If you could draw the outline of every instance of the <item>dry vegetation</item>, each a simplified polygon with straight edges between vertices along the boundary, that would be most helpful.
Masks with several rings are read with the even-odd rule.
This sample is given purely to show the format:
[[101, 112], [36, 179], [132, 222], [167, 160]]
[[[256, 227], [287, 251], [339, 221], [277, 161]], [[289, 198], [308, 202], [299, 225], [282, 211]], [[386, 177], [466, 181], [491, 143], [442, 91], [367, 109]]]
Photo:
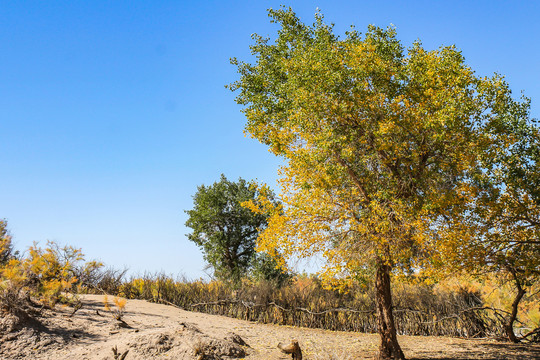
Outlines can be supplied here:
[[[119, 359], [128, 360], [158, 358], [195, 359], [278, 359], [282, 355], [276, 345], [298, 339], [305, 359], [361, 359], [375, 356], [378, 344], [377, 327], [373, 289], [369, 282], [352, 282], [338, 290], [326, 289], [316, 276], [297, 275], [279, 286], [275, 282], [245, 278], [239, 288], [220, 281], [189, 281], [158, 275], [125, 279], [126, 270], [103, 269], [99, 262], [85, 262], [81, 250], [48, 242], [44, 249], [34, 244], [22, 257], [13, 251], [9, 235], [4, 231], [1, 238], [0, 327], [0, 359], [63, 359], [74, 356], [79, 359]], [[512, 287], [489, 277], [481, 281], [463, 277], [432, 284], [414, 277], [394, 282], [395, 314], [403, 343], [407, 355], [419, 359], [505, 359], [540, 358], [540, 349], [534, 344], [514, 345], [498, 342], [504, 334], [503, 324], [513, 298]], [[537, 288], [532, 287], [531, 293], [522, 300], [515, 330], [518, 335], [530, 334], [523, 340], [539, 343], [540, 305]], [[459, 340], [457, 337], [483, 339], [474, 341]], [[415, 337], [410, 335], [427, 335], [431, 337]], [[81, 295], [95, 292], [101, 295]], [[142, 300], [164, 304], [150, 304]]]
[[[111, 314], [104, 310], [104, 299], [102, 295], [81, 295], [82, 308], [69, 318], [72, 308], [57, 305], [55, 311], [43, 310], [39, 327], [30, 327], [8, 334], [2, 335], [0, 339], [0, 359], [62, 360], [67, 359], [94, 360], [115, 359], [113, 349], [119, 357], [128, 352], [124, 360], [173, 359], [230, 359], [265, 360], [290, 359], [277, 348], [278, 342], [289, 344], [292, 339], [298, 340], [304, 360], [336, 360], [371, 359], [376, 355], [379, 339], [378, 335], [262, 324], [219, 316], [181, 310], [175, 307], [138, 300], [128, 300], [125, 309], [124, 320], [130, 328], [118, 327]], [[442, 337], [399, 336], [399, 339], [408, 358], [415, 359], [463, 360], [468, 359], [506, 359], [511, 360], [540, 359], [540, 345], [509, 344], [491, 340], [465, 339]]]
[[[373, 290], [368, 284], [354, 283], [344, 291], [325, 289], [318, 278], [311, 276], [298, 276], [285, 286], [277, 287], [270, 282], [245, 280], [240, 290], [235, 290], [225, 283], [216, 281], [211, 282], [176, 280], [163, 274], [132, 279], [109, 291], [131, 299], [141, 299], [175, 305], [185, 309], [237, 318], [257, 322], [345, 331], [375, 333], [377, 328]], [[503, 324], [513, 297], [512, 286], [502, 286], [493, 279], [488, 279], [481, 282], [463, 277], [459, 279], [452, 279], [433, 285], [418, 281], [405, 281], [395, 282], [393, 291], [395, 304], [394, 311], [400, 335], [449, 336], [472, 338], [500, 338], [504, 336]], [[534, 292], [523, 301], [520, 309], [517, 333], [522, 335], [540, 327], [540, 299]], [[540, 340], [538, 334], [533, 334], [527, 338], [534, 341]]]
[[30, 247], [24, 257], [18, 256], [12, 253], [10, 238], [6, 235], [0, 245], [0, 252], [4, 254], [9, 253], [0, 265], [1, 278], [0, 287], [0, 332], [9, 333], [18, 330], [36, 322], [44, 309], [53, 309], [57, 303], [72, 305], [74, 314], [80, 307], [80, 301], [78, 296], [85, 284], [93, 281], [93, 277], [97, 275], [101, 264], [97, 262], [85, 262], [81, 251], [69, 246], [61, 247], [52, 242], [48, 242], [46, 247], [42, 248], [36, 245]]

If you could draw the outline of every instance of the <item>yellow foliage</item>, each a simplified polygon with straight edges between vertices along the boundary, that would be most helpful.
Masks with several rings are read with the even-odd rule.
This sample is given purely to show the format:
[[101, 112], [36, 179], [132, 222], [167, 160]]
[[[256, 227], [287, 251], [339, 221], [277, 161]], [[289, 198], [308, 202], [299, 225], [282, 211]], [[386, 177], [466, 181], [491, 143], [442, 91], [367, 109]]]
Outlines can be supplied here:
[[124, 311], [127, 301], [127, 299], [123, 298], [115, 297], [114, 300], [113, 300], [116, 306], [120, 311]]
[[0, 267], [0, 272], [2, 276], [2, 289], [10, 289], [15, 292], [27, 293], [35, 299], [52, 308], [58, 301], [63, 300], [69, 301], [68, 293], [76, 293], [78, 280], [75, 273], [80, 270], [84, 273], [100, 267], [101, 263], [93, 262], [85, 264], [80, 268], [79, 263], [84, 260], [81, 250], [68, 246], [62, 248], [53, 242], [48, 242], [46, 248], [40, 248], [35, 244], [29, 248], [27, 256], [20, 259], [12, 259]]
[[[510, 312], [512, 303], [514, 301], [516, 290], [511, 281], [506, 281], [497, 274], [489, 274], [481, 278], [466, 275], [454, 276], [438, 282], [434, 289], [435, 293], [441, 293], [450, 292], [457, 293], [463, 291], [478, 294], [478, 298], [484, 301], [482, 305], [491, 308]], [[538, 295], [540, 291], [540, 284], [535, 284], [529, 288], [528, 293], [519, 304], [517, 317], [523, 324], [523, 326], [533, 329], [540, 326], [540, 296]]]
[[104, 308], [106, 311], [110, 311], [111, 309], [109, 304], [108, 295], [105, 294], [103, 298]]
[[109, 299], [107, 294], [106, 293], [103, 297], [103, 301], [104, 307], [105, 310], [111, 313], [112, 317], [118, 320], [121, 320], [124, 315], [127, 302], [127, 299], [120, 297], [116, 296], [113, 298], [114, 308], [109, 303]]

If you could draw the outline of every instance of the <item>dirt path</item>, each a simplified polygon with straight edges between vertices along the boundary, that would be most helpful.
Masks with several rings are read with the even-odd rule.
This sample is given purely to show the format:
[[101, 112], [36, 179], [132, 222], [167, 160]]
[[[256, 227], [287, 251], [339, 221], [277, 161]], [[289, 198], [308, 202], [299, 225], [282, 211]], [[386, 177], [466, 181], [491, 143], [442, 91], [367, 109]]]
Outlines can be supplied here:
[[[209, 359], [212, 353], [224, 358], [237, 358], [269, 360], [290, 358], [281, 353], [276, 346], [278, 342], [289, 343], [291, 339], [297, 339], [302, 349], [305, 360], [337, 360], [370, 359], [375, 356], [378, 345], [378, 335], [326, 331], [322, 330], [260, 324], [220, 316], [184, 311], [174, 307], [137, 300], [128, 300], [126, 307], [125, 322], [130, 328], [121, 327], [104, 308], [103, 296], [89, 295], [83, 298], [84, 305], [73, 317], [68, 318], [71, 308], [61, 308], [59, 312], [47, 314], [40, 331], [28, 330], [0, 339], [0, 359], [48, 359], [52, 360], [67, 359], [113, 359], [112, 347], [117, 346], [119, 352], [130, 350], [125, 360], [168, 359]], [[483, 340], [465, 340], [452, 338], [400, 336], [399, 340], [408, 359], [437, 359], [441, 360], [462, 359], [540, 359], [540, 345], [517, 345]], [[232, 334], [240, 336], [249, 346], [240, 345], [241, 341]]]

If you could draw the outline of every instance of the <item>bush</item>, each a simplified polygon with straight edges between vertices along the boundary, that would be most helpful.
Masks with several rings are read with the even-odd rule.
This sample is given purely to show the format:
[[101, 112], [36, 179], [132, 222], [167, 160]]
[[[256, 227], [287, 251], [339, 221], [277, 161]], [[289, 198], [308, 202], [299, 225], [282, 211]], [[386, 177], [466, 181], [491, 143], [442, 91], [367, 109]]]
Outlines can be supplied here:
[[0, 286], [0, 307], [3, 317], [10, 317], [14, 319], [11, 326], [0, 330], [10, 331], [30, 318], [34, 318], [37, 314], [36, 309], [40, 307], [52, 308], [57, 302], [70, 303], [78, 301], [76, 296], [83, 284], [80, 277], [96, 272], [102, 265], [94, 261], [85, 263], [81, 250], [69, 246], [61, 247], [53, 242], [48, 242], [46, 248], [40, 248], [35, 244], [29, 248], [26, 256], [19, 259], [13, 257], [8, 261], [0, 266], [1, 281]]

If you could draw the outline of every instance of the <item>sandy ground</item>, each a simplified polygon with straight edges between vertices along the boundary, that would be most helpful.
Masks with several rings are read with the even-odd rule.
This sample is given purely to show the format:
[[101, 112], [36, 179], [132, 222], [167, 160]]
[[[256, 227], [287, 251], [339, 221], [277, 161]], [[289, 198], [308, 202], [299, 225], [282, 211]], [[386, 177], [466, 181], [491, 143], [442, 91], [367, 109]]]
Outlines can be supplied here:
[[[136, 300], [128, 300], [126, 307], [126, 312], [123, 318], [128, 327], [118, 323], [104, 307], [103, 297], [98, 295], [83, 296], [83, 307], [70, 318], [68, 316], [72, 309], [59, 307], [59, 311], [46, 313], [40, 325], [0, 337], [0, 359], [82, 359], [114, 359], [112, 348], [117, 347], [119, 353], [130, 350], [125, 360], [148, 359], [262, 359], [266, 360], [281, 359], [290, 359], [275, 346], [280, 342], [289, 343], [293, 338], [298, 340], [306, 360], [334, 360], [370, 359], [375, 356], [379, 340], [377, 335], [329, 331], [254, 323], [225, 317], [185, 311], [175, 307]], [[441, 360], [462, 359], [540, 359], [540, 345], [519, 345], [486, 340], [468, 340], [452, 338], [400, 336], [399, 341], [408, 359], [437, 359]]]

